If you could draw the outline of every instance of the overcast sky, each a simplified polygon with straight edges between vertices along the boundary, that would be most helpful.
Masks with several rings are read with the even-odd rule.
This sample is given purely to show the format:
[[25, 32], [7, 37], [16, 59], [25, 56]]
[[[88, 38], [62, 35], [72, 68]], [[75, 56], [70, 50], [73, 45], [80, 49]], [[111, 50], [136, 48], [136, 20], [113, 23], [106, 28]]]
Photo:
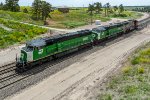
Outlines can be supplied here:
[[[90, 3], [97, 2], [97, 1], [102, 3], [103, 4], [107, 3], [108, 1], [111, 5], [115, 6], [114, 5], [124, 4], [122, 5], [129, 6], [137, 6], [150, 5], [150, 0], [44, 0], [50, 3], [54, 6], [68, 6], [73, 7], [71, 6], [75, 7], [79, 7], [86, 6]], [[30, 6], [34, 0], [19, 0], [19, 4], [22, 6]], [[0, 0], [0, 2], [5, 2], [5, 0]]]

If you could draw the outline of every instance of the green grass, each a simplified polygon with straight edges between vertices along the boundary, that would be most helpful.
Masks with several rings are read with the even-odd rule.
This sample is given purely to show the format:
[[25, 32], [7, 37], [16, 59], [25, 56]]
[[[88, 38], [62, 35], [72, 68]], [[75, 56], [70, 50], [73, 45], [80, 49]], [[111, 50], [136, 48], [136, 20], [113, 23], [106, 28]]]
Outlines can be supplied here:
[[25, 25], [27, 24], [22, 24], [12, 21], [8, 20], [0, 19], [0, 23], [4, 25], [4, 26], [9, 28], [13, 30], [14, 31], [9, 31], [5, 30], [2, 28], [0, 28], [0, 48], [5, 48], [11, 45], [18, 43], [25, 43], [25, 41], [29, 40], [36, 37], [36, 36], [44, 33], [47, 32], [47, 29], [40, 28], [35, 26]]
[[[121, 71], [115, 75], [105, 84], [104, 85], [101, 90], [100, 93], [97, 98], [100, 100], [136, 100], [149, 100], [150, 98], [150, 77], [149, 79], [150, 75], [150, 43], [149, 43], [143, 47], [142, 48], [137, 50], [130, 58], [126, 63], [125, 65], [127, 66], [123, 67]], [[106, 99], [101, 99], [104, 98]]]
[[[48, 26], [50, 26], [54, 27], [67, 28], [73, 28], [85, 25], [90, 24], [91, 18], [87, 12], [86, 13], [87, 9], [81, 9], [79, 10], [70, 10], [70, 11], [69, 13], [65, 13], [65, 14], [60, 12], [56, 10], [55, 11], [50, 13], [50, 14], [52, 18], [51, 17], [50, 21], [54, 22]], [[104, 17], [102, 17], [102, 16], [98, 14], [94, 14], [93, 17], [93, 21], [97, 19], [98, 19], [102, 21], [106, 21], [110, 20], [110, 18]]]
[[[49, 20], [52, 22], [49, 26], [53, 27], [68, 28], [73, 28], [85, 25], [90, 24], [91, 20], [91, 18], [87, 12], [87, 9], [81, 9], [77, 10], [70, 10], [70, 12], [65, 14], [60, 12], [56, 10], [50, 14], [52, 18]], [[129, 11], [123, 11], [125, 12], [120, 15], [117, 14], [119, 13], [113, 14], [115, 13], [111, 13], [110, 12], [109, 17], [105, 17], [104, 11], [102, 11], [101, 14], [94, 14], [93, 17], [93, 21], [96, 20], [102, 20], [100, 21], [105, 22], [111, 20], [111, 18], [120, 18], [131, 19], [140, 18], [143, 14], [135, 12]], [[124, 16], [121, 16], [122, 15]]]
[[30, 14], [31, 12], [31, 7], [29, 6], [22, 6], [21, 5], [20, 10], [22, 13], [25, 8], [27, 9]]
[[118, 18], [131, 19], [136, 19], [142, 17], [144, 15], [142, 13], [131, 11], [124, 11], [123, 13], [119, 15], [118, 13], [114, 14], [110, 14], [110, 17], [114, 18]]
[[17, 12], [13, 12], [0, 10], [0, 18], [2, 18], [12, 20], [23, 22], [31, 23], [32, 24], [43, 25], [43, 21], [38, 21], [32, 20], [31, 15], [30, 13]]
[[98, 100], [112, 100], [112, 95], [108, 94], [101, 94], [100, 96], [99, 94]]

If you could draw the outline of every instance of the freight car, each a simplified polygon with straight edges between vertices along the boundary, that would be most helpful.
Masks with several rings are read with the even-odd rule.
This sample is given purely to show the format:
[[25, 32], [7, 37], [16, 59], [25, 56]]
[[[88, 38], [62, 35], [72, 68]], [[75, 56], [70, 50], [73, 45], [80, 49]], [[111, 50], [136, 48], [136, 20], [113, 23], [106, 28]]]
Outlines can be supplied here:
[[135, 20], [128, 20], [130, 21], [126, 21], [118, 23], [112, 24], [114, 25], [102, 26], [98, 27], [91, 30], [83, 30], [75, 32], [63, 34], [58, 35], [50, 37], [41, 38], [30, 41], [26, 43], [26, 46], [21, 49], [21, 56], [18, 58], [16, 58], [16, 68], [17, 72], [23, 72], [23, 71], [31, 69], [34, 66], [38, 64], [40, 64], [46, 61], [49, 61], [53, 59], [69, 53], [72, 52], [73, 52], [88, 46], [92, 46], [100, 42], [100, 41], [108, 39], [113, 37], [116, 36], [127, 33], [127, 32], [135, 30], [137, 27], [137, 21]]

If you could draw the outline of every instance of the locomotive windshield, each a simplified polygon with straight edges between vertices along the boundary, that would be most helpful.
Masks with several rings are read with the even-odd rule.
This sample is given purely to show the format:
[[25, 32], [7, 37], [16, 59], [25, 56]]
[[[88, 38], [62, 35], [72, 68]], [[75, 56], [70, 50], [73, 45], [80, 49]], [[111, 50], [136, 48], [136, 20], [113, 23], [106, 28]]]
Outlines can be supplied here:
[[33, 51], [35, 49], [31, 46], [27, 46], [27, 48], [29, 51]]
[[104, 27], [96, 27], [98, 28], [94, 28], [91, 30], [97, 32], [101, 32], [105, 31], [105, 28]]
[[27, 47], [24, 47], [21, 49], [27, 52], [30, 52], [34, 50], [34, 47], [30, 46], [25, 46]]

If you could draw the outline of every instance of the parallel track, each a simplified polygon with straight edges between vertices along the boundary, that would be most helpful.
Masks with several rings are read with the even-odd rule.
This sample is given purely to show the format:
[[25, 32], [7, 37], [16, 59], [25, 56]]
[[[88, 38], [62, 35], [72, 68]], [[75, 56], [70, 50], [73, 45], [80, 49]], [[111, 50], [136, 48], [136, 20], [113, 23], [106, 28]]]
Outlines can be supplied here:
[[[21, 76], [18, 75], [16, 75], [16, 77], [11, 78], [11, 80], [14, 78], [14, 80], [12, 82], [9, 79], [1, 82], [0, 89], [6, 88], [7, 87], [16, 83], [28, 77], [31, 75], [23, 76], [22, 78]], [[17, 77], [18, 76], [18, 77]]]
[[11, 66], [7, 66], [6, 68], [0, 70], [0, 75], [13, 71], [16, 69], [15, 65], [9, 65]]
[[8, 66], [13, 65], [11, 64], [15, 64], [15, 62], [13, 62], [2, 66], [0, 66], [0, 69], [5, 68]]

